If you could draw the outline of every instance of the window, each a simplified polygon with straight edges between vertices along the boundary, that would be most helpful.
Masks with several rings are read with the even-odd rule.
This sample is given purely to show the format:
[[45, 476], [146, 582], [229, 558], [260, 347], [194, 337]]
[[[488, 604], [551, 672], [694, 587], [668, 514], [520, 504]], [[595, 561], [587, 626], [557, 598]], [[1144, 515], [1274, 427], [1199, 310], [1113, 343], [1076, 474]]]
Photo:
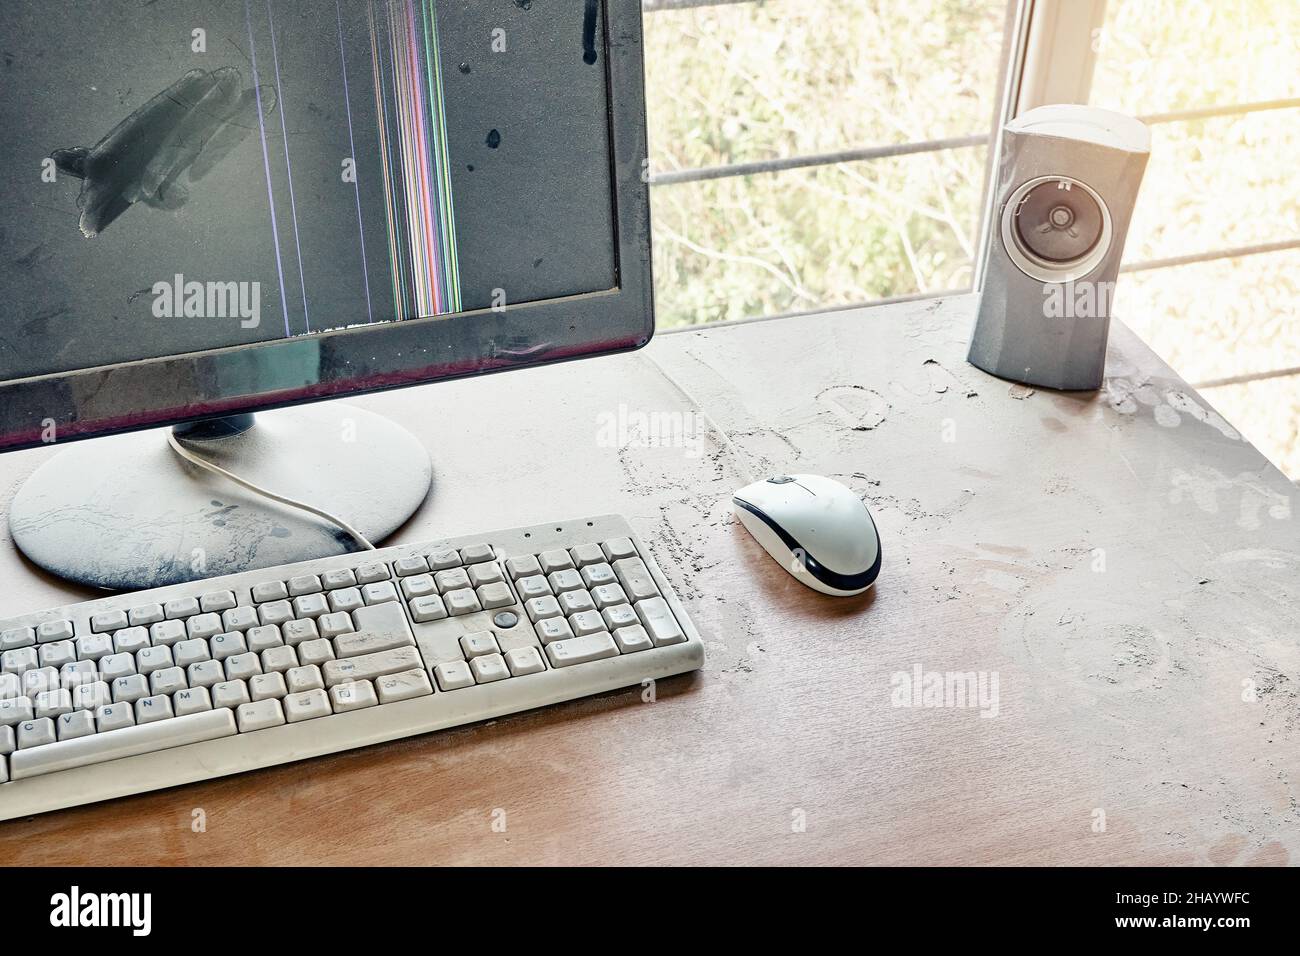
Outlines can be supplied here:
[[1116, 312], [1291, 476], [1300, 479], [1300, 182], [1289, 159], [1300, 152], [1300, 7], [1288, 0], [892, 0], [850, 4], [831, 0], [644, 0], [657, 298], [660, 328], [824, 309], [971, 290], [985, 213], [990, 134], [1007, 115], [1047, 102], [1084, 102], [1140, 116], [1153, 128], [1153, 151], [1127, 242]]

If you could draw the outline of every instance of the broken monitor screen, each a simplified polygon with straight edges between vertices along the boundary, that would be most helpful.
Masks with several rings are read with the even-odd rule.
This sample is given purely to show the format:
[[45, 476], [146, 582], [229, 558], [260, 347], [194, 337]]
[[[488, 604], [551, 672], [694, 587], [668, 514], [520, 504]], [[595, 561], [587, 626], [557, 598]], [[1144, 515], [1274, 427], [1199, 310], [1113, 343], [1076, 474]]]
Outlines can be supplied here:
[[596, 3], [568, 0], [529, 4], [480, 0], [179, 0], [145, 4], [137, 0], [6, 0], [0, 7], [0, 193], [1, 381], [235, 346], [368, 324], [440, 316], [609, 289], [617, 285], [606, 76], [594, 47]]

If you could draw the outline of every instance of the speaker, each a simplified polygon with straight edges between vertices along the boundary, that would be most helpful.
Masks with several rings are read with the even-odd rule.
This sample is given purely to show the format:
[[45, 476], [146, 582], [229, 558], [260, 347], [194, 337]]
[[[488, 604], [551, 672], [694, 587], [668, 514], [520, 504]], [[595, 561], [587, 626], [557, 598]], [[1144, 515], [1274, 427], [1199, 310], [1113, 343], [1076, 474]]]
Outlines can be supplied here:
[[1134, 117], [1079, 105], [1054, 105], [1032, 109], [1004, 127], [990, 235], [985, 243], [980, 300], [968, 356], [970, 363], [998, 377], [1043, 387], [1072, 390], [1098, 389], [1102, 384], [1112, 301], [1126, 234], [1150, 150], [1150, 130]]

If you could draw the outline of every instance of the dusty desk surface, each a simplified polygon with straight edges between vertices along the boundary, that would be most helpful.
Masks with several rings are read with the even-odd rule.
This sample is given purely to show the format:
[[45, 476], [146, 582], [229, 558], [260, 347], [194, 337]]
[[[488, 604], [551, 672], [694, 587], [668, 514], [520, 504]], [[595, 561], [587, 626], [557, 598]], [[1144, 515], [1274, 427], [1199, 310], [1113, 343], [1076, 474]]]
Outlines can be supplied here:
[[[704, 672], [661, 682], [654, 704], [634, 688], [477, 725], [201, 784], [0, 824], [0, 863], [818, 863], [1289, 863], [1300, 855], [1300, 637], [1300, 545], [1292, 485], [1125, 328], [1114, 330], [1106, 389], [1096, 395], [1035, 392], [994, 379], [963, 363], [973, 300], [967, 297], [660, 336], [652, 353], [733, 437], [741, 458], [704, 433], [688, 401], [638, 354], [358, 399], [419, 433], [435, 456], [435, 493], [398, 539], [412, 541], [608, 511], [626, 513], [679, 591], [708, 644]], [[835, 475], [867, 498], [883, 538], [884, 570], [871, 597], [825, 598], [793, 582], [732, 519], [729, 498], [747, 468], [759, 474], [806, 471]], [[82, 597], [26, 565], [6, 538], [0, 549], [0, 617]], [[675, 412], [688, 440], [649, 448], [637, 416]], [[0, 457], [4, 503], [49, 450]], [[984, 699], [926, 694], [948, 672], [983, 678]]]

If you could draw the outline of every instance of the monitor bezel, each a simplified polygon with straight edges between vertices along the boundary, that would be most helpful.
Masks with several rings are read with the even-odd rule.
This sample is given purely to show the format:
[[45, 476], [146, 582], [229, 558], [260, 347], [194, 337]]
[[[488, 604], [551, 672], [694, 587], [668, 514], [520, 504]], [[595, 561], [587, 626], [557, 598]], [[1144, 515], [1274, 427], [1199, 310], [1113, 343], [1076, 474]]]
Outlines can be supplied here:
[[608, 290], [427, 318], [391, 321], [294, 337], [0, 382], [0, 452], [252, 412], [638, 349], [651, 341], [654, 323], [641, 0], [602, 0], [604, 63], [607, 83], [616, 285]]

